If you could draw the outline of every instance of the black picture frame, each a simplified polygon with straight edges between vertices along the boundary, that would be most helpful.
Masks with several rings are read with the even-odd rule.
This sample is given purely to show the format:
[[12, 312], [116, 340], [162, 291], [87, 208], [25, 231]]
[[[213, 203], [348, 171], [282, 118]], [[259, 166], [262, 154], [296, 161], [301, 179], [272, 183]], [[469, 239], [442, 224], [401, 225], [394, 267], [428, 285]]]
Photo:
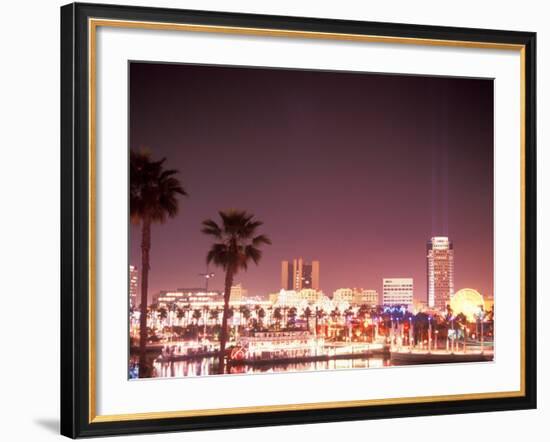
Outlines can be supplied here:
[[[61, 7], [61, 434], [72, 438], [124, 434], [230, 428], [433, 415], [536, 408], [536, 101], [536, 33], [339, 20], [139, 7], [74, 3]], [[524, 396], [428, 402], [262, 412], [208, 416], [151, 418], [102, 422], [90, 420], [90, 343], [89, 265], [90, 247], [88, 231], [90, 225], [89, 202], [90, 198], [88, 141], [89, 137], [89, 40], [88, 18], [100, 18], [120, 20], [191, 24], [328, 33], [519, 45], [524, 47], [524, 102], [524, 293]]]

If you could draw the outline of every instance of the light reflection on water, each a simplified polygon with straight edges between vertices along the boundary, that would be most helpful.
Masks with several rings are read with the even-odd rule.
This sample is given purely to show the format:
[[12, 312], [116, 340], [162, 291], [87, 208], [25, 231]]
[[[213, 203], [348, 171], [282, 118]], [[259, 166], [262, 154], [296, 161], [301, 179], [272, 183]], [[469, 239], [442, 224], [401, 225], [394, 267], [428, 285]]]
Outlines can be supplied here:
[[[381, 357], [372, 357], [367, 359], [338, 359], [332, 360], [300, 363], [286, 364], [251, 366], [234, 366], [229, 368], [229, 374], [277, 373], [284, 372], [296, 372], [361, 368], [378, 368], [390, 365], [390, 361]], [[191, 377], [212, 375], [217, 373], [217, 359], [211, 357], [200, 360], [188, 361], [180, 361], [168, 363], [155, 362], [154, 365], [155, 372], [153, 377]]]

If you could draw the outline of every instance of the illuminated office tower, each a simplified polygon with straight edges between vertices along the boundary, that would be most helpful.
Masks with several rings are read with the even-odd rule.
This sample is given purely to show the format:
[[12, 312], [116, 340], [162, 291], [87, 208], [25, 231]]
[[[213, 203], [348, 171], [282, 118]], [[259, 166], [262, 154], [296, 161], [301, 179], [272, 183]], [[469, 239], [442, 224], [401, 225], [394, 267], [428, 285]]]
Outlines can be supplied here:
[[453, 244], [448, 237], [432, 237], [427, 244], [427, 275], [428, 307], [444, 311], [449, 303], [451, 298], [454, 293], [454, 257]]
[[392, 306], [401, 305], [412, 306], [413, 302], [413, 278], [383, 278], [383, 305]]
[[304, 262], [302, 258], [291, 261], [282, 261], [281, 266], [281, 288], [287, 290], [292, 290], [299, 291], [308, 288], [319, 290], [319, 269], [320, 271], [319, 261], [313, 261], [309, 264]]

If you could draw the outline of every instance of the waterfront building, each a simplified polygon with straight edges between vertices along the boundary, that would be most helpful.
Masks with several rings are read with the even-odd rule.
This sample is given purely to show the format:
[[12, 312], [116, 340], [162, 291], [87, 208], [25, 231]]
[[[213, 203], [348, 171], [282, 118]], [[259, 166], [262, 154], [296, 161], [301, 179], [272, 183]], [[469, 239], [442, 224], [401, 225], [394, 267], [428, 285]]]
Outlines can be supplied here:
[[354, 296], [354, 289], [348, 288], [339, 288], [333, 292], [333, 298], [332, 298], [335, 303], [347, 302], [347, 303], [351, 304]]
[[379, 303], [379, 295], [377, 290], [371, 289], [355, 289], [353, 293], [351, 304], [357, 306], [366, 305], [370, 307], [376, 307]]
[[454, 293], [454, 255], [453, 244], [448, 237], [432, 237], [427, 244], [427, 269], [428, 307], [437, 309], [444, 312]]
[[272, 305], [276, 304], [278, 301], [278, 297], [279, 299], [280, 292], [275, 292], [277, 293], [270, 293], [268, 296], [268, 302]]
[[413, 278], [383, 278], [383, 305], [398, 305], [413, 306]]
[[321, 291], [316, 289], [310, 288], [305, 288], [301, 290], [300, 290], [299, 294], [300, 298], [307, 302], [309, 304], [315, 304], [322, 300], [324, 297], [324, 293]]
[[212, 302], [223, 302], [223, 293], [219, 291], [209, 290], [207, 293], [204, 288], [180, 288], [175, 290], [163, 290], [153, 296], [153, 304], [164, 305], [170, 305], [174, 304], [181, 305], [191, 304], [195, 305], [202, 304], [206, 304]]
[[319, 290], [320, 265], [318, 261], [312, 261], [311, 263], [307, 263], [301, 258], [291, 261], [281, 261], [281, 288], [285, 290], [292, 290], [299, 291], [308, 288]]
[[138, 271], [136, 266], [130, 265], [129, 268], [129, 302], [130, 308], [137, 308], [138, 304], [137, 305], [138, 293]]
[[308, 305], [316, 305], [324, 301], [326, 297], [322, 291], [311, 289], [303, 289], [299, 291], [282, 289], [279, 293], [270, 295], [270, 300], [274, 305], [285, 306], [304, 307]]
[[292, 290], [286, 290], [282, 289], [279, 293], [274, 304], [274, 305], [279, 306], [293, 307], [297, 307], [303, 304], [305, 304], [299, 295], [299, 292]]
[[[160, 307], [165, 307], [170, 308], [174, 307], [192, 309], [198, 309], [207, 308], [211, 310], [217, 309], [223, 309], [224, 303], [223, 292], [210, 290], [206, 293], [204, 289], [179, 289], [172, 291], [168, 291], [164, 290], [158, 293], [153, 296], [153, 304], [157, 304]], [[266, 309], [272, 306], [272, 302], [265, 300], [260, 300], [256, 297], [243, 297], [240, 299], [234, 299], [230, 298], [230, 306], [237, 308], [244, 305], [252, 308], [258, 305]]]
[[333, 299], [335, 303], [348, 303], [349, 305], [356, 306], [366, 305], [370, 307], [376, 307], [379, 303], [379, 296], [377, 290], [358, 288], [340, 288], [333, 292]]
[[236, 284], [231, 287], [230, 296], [230, 300], [234, 301], [238, 301], [242, 300], [248, 296], [248, 290], [244, 288], [243, 287], [241, 283], [237, 283], [239, 284]]

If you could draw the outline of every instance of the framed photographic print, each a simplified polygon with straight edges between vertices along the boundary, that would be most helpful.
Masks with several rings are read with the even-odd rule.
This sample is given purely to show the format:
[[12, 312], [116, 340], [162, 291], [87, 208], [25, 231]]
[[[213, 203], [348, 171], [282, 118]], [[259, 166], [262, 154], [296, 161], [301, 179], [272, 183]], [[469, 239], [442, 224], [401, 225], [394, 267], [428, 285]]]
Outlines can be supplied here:
[[71, 4], [61, 8], [61, 404], [61, 434], [71, 437], [225, 428], [536, 408], [535, 33], [105, 5]]

